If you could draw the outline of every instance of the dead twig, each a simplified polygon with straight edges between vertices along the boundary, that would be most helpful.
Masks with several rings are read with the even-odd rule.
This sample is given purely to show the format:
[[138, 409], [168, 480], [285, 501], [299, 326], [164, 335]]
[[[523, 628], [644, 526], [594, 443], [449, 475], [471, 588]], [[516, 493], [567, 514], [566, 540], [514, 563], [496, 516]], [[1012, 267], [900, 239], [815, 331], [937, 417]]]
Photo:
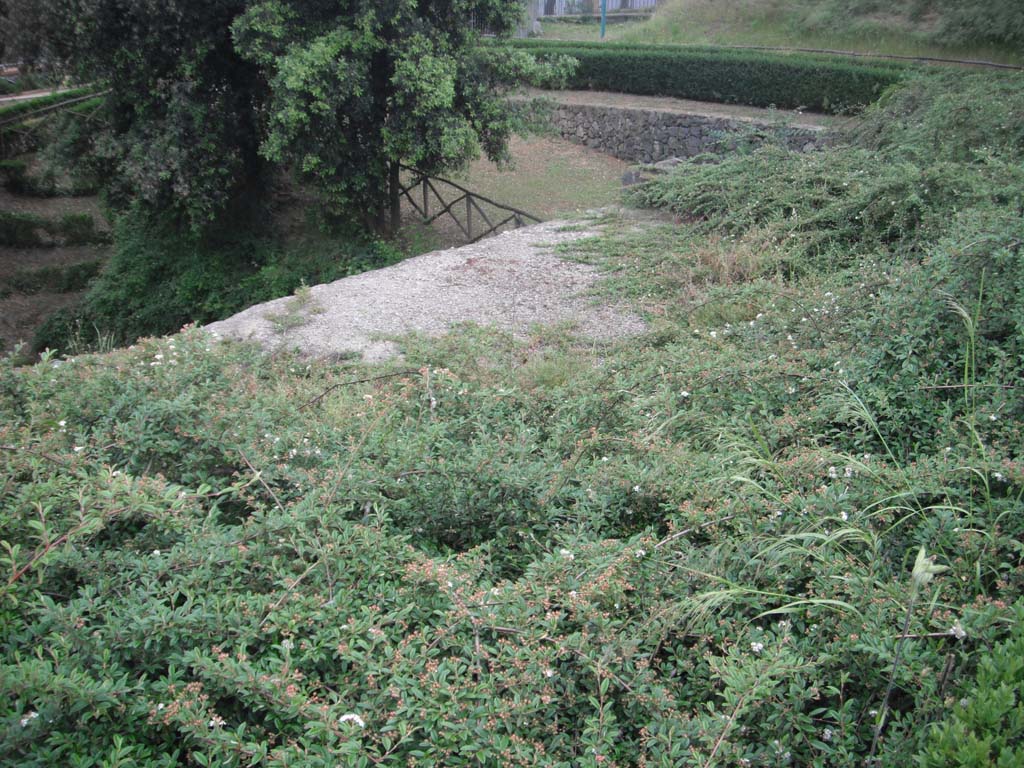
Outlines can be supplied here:
[[333, 391], [342, 387], [392, 378], [409, 375], [415, 375], [421, 372], [417, 370], [404, 370], [398, 372], [342, 382], [339, 382], [330, 386], [318, 395], [305, 403], [298, 408], [299, 411], [316, 404]]

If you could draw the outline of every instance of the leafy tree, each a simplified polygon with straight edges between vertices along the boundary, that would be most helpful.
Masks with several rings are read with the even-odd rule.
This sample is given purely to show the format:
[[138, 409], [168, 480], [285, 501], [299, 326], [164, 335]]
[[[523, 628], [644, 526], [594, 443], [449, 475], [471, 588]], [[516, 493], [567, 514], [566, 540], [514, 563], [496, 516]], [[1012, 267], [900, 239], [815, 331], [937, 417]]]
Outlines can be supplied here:
[[232, 25], [237, 51], [259, 68], [269, 88], [262, 153], [269, 160], [293, 165], [301, 174], [317, 183], [330, 207], [340, 213], [360, 208], [365, 223], [382, 232], [393, 232], [399, 220], [399, 170], [402, 162], [433, 173], [459, 166], [482, 152], [495, 161], [504, 160], [515, 120], [502, 92], [521, 79], [556, 76], [565, 62], [540, 65], [528, 54], [480, 44], [480, 29], [503, 37], [512, 34], [523, 12], [522, 0], [351, 0], [329, 4], [317, 0], [264, 0], [253, 3]]
[[263, 88], [257, 68], [235, 53], [229, 26], [247, 8], [248, 0], [8, 0], [13, 18], [18, 10], [34, 9], [40, 23], [18, 29], [22, 39], [39, 38], [35, 48], [50, 67], [80, 80], [109, 88], [106, 121], [94, 123], [93, 151], [104, 170], [112, 202], [123, 206], [134, 205], [157, 212], [171, 212], [196, 227], [217, 217], [234, 201], [246, 198], [261, 174], [257, 110]]

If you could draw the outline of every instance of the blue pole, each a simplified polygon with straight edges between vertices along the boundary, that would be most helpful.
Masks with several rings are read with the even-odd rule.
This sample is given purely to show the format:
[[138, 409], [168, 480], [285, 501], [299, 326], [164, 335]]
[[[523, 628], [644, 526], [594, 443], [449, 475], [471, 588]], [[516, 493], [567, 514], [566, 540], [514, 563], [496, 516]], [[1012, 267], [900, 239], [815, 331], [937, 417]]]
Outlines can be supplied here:
[[607, 0], [601, 0], [601, 10], [600, 33], [600, 38], [604, 40], [606, 28]]

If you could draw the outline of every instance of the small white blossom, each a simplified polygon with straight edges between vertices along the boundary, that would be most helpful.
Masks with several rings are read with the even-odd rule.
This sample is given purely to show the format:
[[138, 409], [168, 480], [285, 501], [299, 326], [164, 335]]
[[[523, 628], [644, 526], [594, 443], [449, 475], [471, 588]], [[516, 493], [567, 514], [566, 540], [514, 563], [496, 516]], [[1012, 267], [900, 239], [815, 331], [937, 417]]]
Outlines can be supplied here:
[[550, 678], [554, 677], [556, 673], [553, 669], [547, 668], [549, 669], [545, 669], [543, 674], [546, 678]]
[[682, 390], [679, 395], [684, 398], [689, 398], [691, 393], [690, 392], [686, 390]]
[[837, 467], [831, 465], [828, 469], [828, 477], [832, 479], [838, 478], [839, 474]]
[[642, 490], [640, 485], [634, 485], [633, 488], [633, 492], [639, 494]]
[[842, 511], [840, 515], [840, 516], [843, 521], [847, 521], [848, 519], [848, 514], [846, 511]]
[[567, 549], [559, 549], [559, 554], [564, 558], [570, 560], [574, 560], [575, 556], [573, 552]]
[[39, 717], [38, 712], [34, 711], [30, 711], [27, 715], [20, 720], [21, 727], [27, 727], [30, 722], [35, 719]]
[[825, 728], [822, 733], [822, 740], [828, 742], [833, 739], [834, 733], [831, 728]]
[[294, 643], [291, 639], [287, 639], [282, 640], [281, 644], [282, 648], [289, 651], [294, 648]]
[[751, 642], [750, 646], [753, 653], [758, 654], [762, 653], [764, 649], [764, 644], [760, 642]]
[[957, 640], [961, 640], [966, 639], [967, 633], [958, 619], [950, 629], [949, 633], [954, 636]]
[[365, 722], [358, 714], [352, 713], [346, 713], [339, 718], [339, 725], [348, 722], [352, 722], [361, 728], [365, 728]]
[[74, 446], [73, 449], [74, 452], [78, 453], [84, 450], [86, 448], [83, 446]]
[[638, 549], [634, 554], [637, 559], [641, 559], [646, 556], [647, 552], [643, 549]]

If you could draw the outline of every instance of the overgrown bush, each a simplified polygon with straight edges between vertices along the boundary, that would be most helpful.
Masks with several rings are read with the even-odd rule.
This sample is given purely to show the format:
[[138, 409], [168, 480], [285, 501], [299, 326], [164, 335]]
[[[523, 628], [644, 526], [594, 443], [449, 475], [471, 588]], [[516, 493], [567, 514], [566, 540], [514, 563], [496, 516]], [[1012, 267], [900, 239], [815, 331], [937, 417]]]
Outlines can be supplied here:
[[942, 13], [942, 25], [939, 35], [942, 40], [956, 44], [962, 44], [981, 40], [1018, 47], [1024, 45], [1024, 6], [1014, 0], [932, 0], [931, 5], [938, 6]]
[[67, 214], [56, 220], [47, 219], [34, 214], [0, 211], [0, 244], [15, 247], [34, 247], [53, 244], [59, 242], [68, 245], [85, 245], [109, 242], [109, 234], [97, 228], [94, 218], [88, 214]]
[[48, 197], [54, 195], [56, 191], [52, 182], [29, 173], [27, 165], [23, 160], [0, 160], [0, 175], [3, 179], [4, 188], [15, 194], [43, 197]]
[[1013, 116], [1024, 107], [1024, 87], [1018, 77], [937, 76], [914, 80], [869, 111], [853, 138], [859, 144], [800, 155], [770, 146], [714, 164], [687, 163], [673, 174], [640, 187], [632, 196], [643, 204], [667, 208], [695, 224], [697, 232], [740, 239], [752, 237], [771, 246], [758, 261], [758, 274], [796, 277], [868, 262], [888, 277], [870, 293], [887, 312], [866, 314], [848, 333], [877, 340], [843, 365], [866, 403], [880, 421], [893, 426], [889, 443], [902, 459], [937, 447], [936, 414], [957, 414], [966, 420], [976, 405], [962, 399], [967, 387], [991, 388], [985, 416], [1014, 423], [1024, 415], [1012, 397], [1003, 397], [1024, 374], [1021, 365], [1021, 244], [1024, 240], [1020, 214], [1024, 188], [1020, 159], [1024, 151]]
[[19, 270], [5, 280], [0, 282], [0, 293], [13, 290], [25, 295], [43, 292], [54, 292], [58, 293], [78, 291], [86, 288], [92, 279], [98, 275], [102, 264], [99, 260], [91, 260], [63, 266], [52, 266], [34, 269]]
[[326, 282], [393, 261], [399, 255], [384, 245], [324, 237], [289, 247], [280, 247], [259, 228], [201, 235], [183, 234], [178, 228], [138, 216], [127, 216], [116, 225], [112, 255], [80, 306], [53, 316], [37, 333], [34, 347], [66, 350], [80, 327], [97, 329], [99, 334], [125, 344], [141, 336], [172, 333], [189, 323], [205, 323], [220, 319], [253, 304], [290, 294], [298, 285]]
[[[629, 220], [572, 250], [609, 273], [608, 291], [638, 301], [653, 326], [647, 336], [599, 347], [547, 329], [522, 340], [472, 326], [440, 339], [406, 338], [404, 359], [378, 368], [261, 354], [245, 345], [217, 345], [196, 329], [110, 353], [0, 369], [0, 752], [19, 765], [296, 765], [809, 766], [819, 768], [956, 761], [964, 744], [1013, 753], [1019, 707], [1012, 697], [1024, 586], [1024, 471], [1020, 286], [1019, 159], [1009, 149], [959, 160], [910, 148], [871, 152], [862, 147], [803, 157], [759, 149], [732, 169], [758, 176], [728, 184], [720, 166], [686, 166], [693, 184], [670, 178], [657, 185], [680, 200], [705, 200], [704, 221], [639, 228]], [[140, 226], [134, 251], [123, 253], [121, 303], [159, 283], [173, 246]], [[178, 252], [181, 274], [200, 279], [199, 257]], [[148, 283], [128, 281], [130, 257], [139, 259]], [[728, 205], [714, 204], [709, 178], [720, 184]], [[857, 207], [878, 211], [858, 227]]]
[[965, 695], [943, 721], [933, 729], [927, 747], [914, 761], [922, 768], [982, 768], [986, 766], [1011, 766], [1024, 764], [1024, 660], [1024, 602], [1018, 601], [1015, 607], [1010, 637], [996, 645], [980, 662], [975, 687], [966, 687]]
[[564, 55], [578, 59], [579, 65], [569, 84], [570, 88], [615, 91], [641, 95], [656, 95], [784, 109], [802, 109], [834, 113], [857, 109], [876, 100], [884, 90], [904, 77], [904, 70], [894, 66], [822, 57], [721, 49], [644, 45], [629, 45], [523, 40], [516, 43], [539, 56]]
[[0, 245], [14, 247], [32, 247], [42, 244], [40, 230], [45, 229], [45, 221], [39, 217], [29, 214], [5, 211], [0, 211]]

